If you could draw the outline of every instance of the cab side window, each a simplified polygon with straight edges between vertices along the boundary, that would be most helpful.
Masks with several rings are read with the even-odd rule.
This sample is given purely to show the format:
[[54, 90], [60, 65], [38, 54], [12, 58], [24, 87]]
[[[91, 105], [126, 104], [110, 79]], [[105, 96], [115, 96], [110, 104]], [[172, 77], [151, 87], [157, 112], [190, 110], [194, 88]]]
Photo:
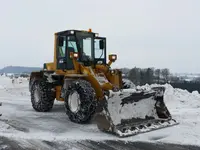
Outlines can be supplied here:
[[64, 37], [60, 36], [58, 39], [58, 48], [57, 46], [58, 53], [58, 57], [65, 57], [66, 55], [66, 37], [62, 36]]
[[100, 46], [102, 45], [100, 44], [102, 41], [102, 39], [95, 39], [95, 44], [94, 42], [95, 46], [94, 44], [95, 48], [94, 46], [95, 50], [95, 59], [104, 59], [105, 57], [105, 48]]

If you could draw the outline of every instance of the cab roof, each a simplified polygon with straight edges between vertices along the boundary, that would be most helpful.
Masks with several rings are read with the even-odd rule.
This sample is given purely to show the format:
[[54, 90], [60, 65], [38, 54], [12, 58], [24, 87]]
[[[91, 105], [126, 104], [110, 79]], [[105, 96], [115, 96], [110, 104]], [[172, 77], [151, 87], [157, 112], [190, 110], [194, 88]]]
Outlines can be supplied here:
[[65, 35], [74, 34], [76, 32], [85, 32], [95, 34], [97, 34], [91, 31], [93, 30], [89, 29], [88, 31], [84, 30], [79, 30], [69, 29], [71, 30], [67, 30], [54, 33], [57, 35]]

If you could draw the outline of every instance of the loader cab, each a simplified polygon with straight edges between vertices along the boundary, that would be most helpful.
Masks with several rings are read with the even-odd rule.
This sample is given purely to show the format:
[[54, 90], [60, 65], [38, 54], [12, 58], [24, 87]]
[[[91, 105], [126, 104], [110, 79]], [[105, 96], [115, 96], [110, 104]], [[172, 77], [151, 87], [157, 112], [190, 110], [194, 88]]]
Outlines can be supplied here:
[[70, 57], [70, 52], [74, 52], [78, 53], [79, 57], [78, 56], [78, 61], [82, 63], [86, 66], [89, 66], [97, 64], [106, 64], [106, 38], [102, 37], [98, 37], [96, 33], [84, 31], [74, 30], [69, 30], [65, 31], [56, 33], [56, 57], [57, 69], [68, 70], [74, 70], [73, 62], [71, 58]]

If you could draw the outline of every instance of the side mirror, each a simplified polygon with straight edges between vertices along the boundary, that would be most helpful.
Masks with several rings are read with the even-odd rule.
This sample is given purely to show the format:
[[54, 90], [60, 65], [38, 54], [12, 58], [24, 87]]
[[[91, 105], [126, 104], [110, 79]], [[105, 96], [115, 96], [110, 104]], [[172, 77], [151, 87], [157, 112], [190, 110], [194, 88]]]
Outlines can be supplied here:
[[64, 44], [64, 37], [58, 37], [58, 46], [63, 46]]
[[99, 43], [99, 47], [100, 49], [104, 49], [104, 40], [100, 40]]

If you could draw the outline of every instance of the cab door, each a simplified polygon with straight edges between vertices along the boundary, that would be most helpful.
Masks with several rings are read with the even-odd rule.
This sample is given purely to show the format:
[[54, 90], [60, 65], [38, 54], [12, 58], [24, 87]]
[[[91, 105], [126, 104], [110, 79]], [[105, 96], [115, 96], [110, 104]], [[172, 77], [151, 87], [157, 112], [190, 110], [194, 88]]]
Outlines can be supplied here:
[[67, 56], [66, 47], [67, 47], [66, 36], [58, 36], [57, 53], [57, 69], [65, 70], [67, 67], [67, 58], [66, 54]]
[[106, 38], [104, 37], [95, 37], [94, 44], [94, 58], [95, 64], [100, 64], [98, 63], [102, 64], [106, 64], [106, 54], [107, 56], [106, 51]]

